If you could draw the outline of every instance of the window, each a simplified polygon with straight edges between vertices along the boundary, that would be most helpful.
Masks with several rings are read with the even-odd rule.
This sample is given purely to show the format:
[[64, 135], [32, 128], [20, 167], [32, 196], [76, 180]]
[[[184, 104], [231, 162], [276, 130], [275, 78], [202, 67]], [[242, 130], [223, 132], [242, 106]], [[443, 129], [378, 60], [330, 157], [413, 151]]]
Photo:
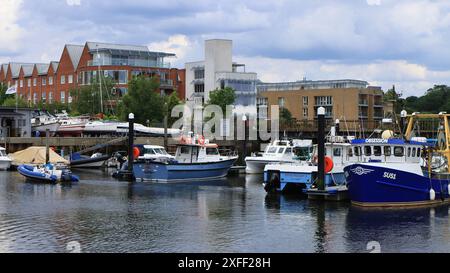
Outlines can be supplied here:
[[308, 106], [309, 104], [309, 97], [303, 97], [303, 106]]
[[284, 154], [285, 150], [285, 148], [279, 148], [278, 150], [278, 154]]
[[23, 84], [23, 80], [20, 80], [20, 87], [23, 87], [24, 83]]
[[353, 149], [349, 148], [351, 149], [348, 149], [348, 157], [353, 157]]
[[60, 79], [60, 83], [63, 84], [67, 83], [66, 82], [66, 80], [65, 75], [62, 75]]
[[49, 85], [53, 85], [53, 77], [49, 77], [48, 80]]
[[421, 148], [418, 148], [417, 151], [417, 157], [421, 157]]
[[37, 104], [37, 93], [33, 93], [33, 103], [36, 104]]
[[308, 108], [304, 108], [303, 111], [303, 116], [305, 119], [308, 118], [309, 114], [309, 112]]
[[207, 148], [206, 150], [206, 154], [210, 156], [219, 155], [219, 153], [217, 149], [215, 148]]
[[354, 153], [356, 156], [360, 156], [362, 154], [361, 151], [361, 147], [355, 147], [354, 149]]
[[318, 96], [320, 97], [315, 97], [316, 106], [332, 106], [333, 104], [333, 97], [331, 96]]
[[66, 101], [65, 97], [65, 93], [66, 92], [62, 91], [60, 93], [60, 99], [61, 103], [65, 103]]
[[286, 150], [286, 154], [292, 154], [293, 152], [292, 148], [287, 148]]
[[46, 78], [42, 78], [42, 85], [45, 86], [46, 86]]
[[205, 77], [205, 70], [196, 70], [195, 73], [195, 79], [204, 79]]
[[73, 75], [69, 75], [68, 78], [68, 83], [71, 84], [73, 83]]
[[413, 148], [412, 153], [412, 157], [416, 157], [417, 153], [416, 155], [417, 152], [417, 149], [415, 148]]
[[205, 88], [204, 84], [196, 84], [194, 88], [195, 88], [195, 93], [204, 93], [205, 89]]
[[45, 104], [46, 100], [46, 92], [45, 91], [43, 92], [42, 93], [41, 99]]
[[381, 146], [375, 146], [374, 149], [374, 156], [382, 156], [382, 150]]
[[190, 154], [190, 147], [181, 147], [181, 154]]
[[392, 148], [389, 146], [385, 146], [384, 149], [384, 155], [389, 157], [390, 156], [392, 155]]
[[272, 154], [276, 153], [277, 152], [277, 148], [276, 147], [272, 147], [268, 149], [267, 153]]
[[405, 154], [404, 148], [402, 147], [397, 146], [397, 147], [394, 148], [394, 155], [397, 157], [403, 157]]
[[365, 146], [364, 148], [364, 152], [365, 156], [371, 156], [372, 154], [372, 147], [370, 146]]
[[53, 101], [53, 92], [49, 92], [48, 99], [49, 103], [52, 103]]
[[412, 148], [411, 150], [410, 146], [408, 149], [407, 156], [410, 157], [411, 157]]
[[37, 78], [34, 78], [33, 81], [33, 86], [36, 87], [37, 85]]
[[333, 156], [336, 157], [341, 157], [342, 155], [342, 149], [340, 148], [334, 148], [333, 151]]
[[27, 82], [27, 87], [31, 87], [31, 79], [28, 79]]
[[285, 99], [284, 97], [280, 97], [279, 99], [278, 97], [278, 104], [280, 108], [285, 108]]

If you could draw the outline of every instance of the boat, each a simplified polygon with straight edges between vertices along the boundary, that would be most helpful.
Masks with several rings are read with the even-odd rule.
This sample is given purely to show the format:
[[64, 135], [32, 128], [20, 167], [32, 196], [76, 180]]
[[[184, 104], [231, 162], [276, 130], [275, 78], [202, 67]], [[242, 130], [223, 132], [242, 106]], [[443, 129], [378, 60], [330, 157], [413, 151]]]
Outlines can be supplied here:
[[254, 155], [245, 159], [246, 165], [246, 174], [260, 174], [264, 173], [265, 166], [268, 164], [281, 163], [294, 163], [302, 159], [297, 156], [298, 152], [299, 153], [306, 159], [309, 155], [312, 145], [312, 140], [277, 140], [268, 145], [264, 153], [260, 156]]
[[[450, 162], [450, 146], [449, 139], [450, 126], [449, 121], [450, 115], [443, 113], [437, 115], [430, 115], [413, 114], [409, 119], [408, 129], [403, 138], [354, 140], [352, 144], [360, 153], [360, 161], [345, 168], [345, 173], [349, 191], [349, 196], [353, 205], [367, 207], [403, 207], [437, 205], [448, 203], [450, 188], [450, 176], [448, 162]], [[428, 120], [435, 119], [441, 120], [438, 131], [442, 131], [438, 140], [415, 136], [414, 129], [422, 118]], [[443, 161], [439, 164], [435, 164], [436, 161]]]
[[86, 125], [89, 121], [89, 117], [70, 117], [66, 115], [59, 115], [58, 118], [60, 125], [59, 130], [58, 128], [57, 134], [58, 136], [67, 137], [67, 136], [74, 137], [78, 137], [82, 136]]
[[72, 153], [70, 157], [70, 166], [73, 168], [99, 168], [103, 167], [106, 161], [110, 159], [110, 155], [104, 155], [100, 153], [96, 153], [89, 157], [89, 156], [82, 155], [78, 153]]
[[[11, 166], [15, 168], [21, 165], [25, 165], [38, 166], [46, 164], [46, 147], [33, 146], [24, 150], [20, 151], [9, 155], [12, 161]], [[56, 169], [66, 169], [70, 162], [59, 155], [51, 149], [49, 149], [49, 163], [53, 164]]]
[[52, 137], [53, 136], [57, 133], [57, 132], [59, 128], [61, 125], [58, 121], [58, 119], [47, 111], [40, 111], [36, 110], [32, 115], [31, 123], [32, 127], [32, 132], [36, 134], [36, 136], [45, 136], [47, 129]]
[[[181, 143], [177, 145], [177, 151], [174, 159], [170, 159], [161, 161], [152, 159], [149, 160], [144, 157], [139, 157], [134, 164], [133, 172], [134, 178], [138, 181], [163, 182], [173, 182], [196, 181], [213, 180], [226, 177], [228, 173], [239, 157], [233, 153], [223, 156], [219, 153], [218, 144], [213, 144], [201, 137], [197, 138], [189, 138], [188, 142], [182, 139]], [[125, 163], [123, 169], [125, 169], [129, 166]]]
[[[312, 160], [294, 163], [274, 164], [270, 164], [265, 167], [264, 174], [264, 184], [266, 192], [282, 192], [295, 191], [298, 193], [307, 194], [317, 192], [318, 164], [318, 148], [316, 144], [314, 147]], [[346, 180], [344, 174], [344, 167], [351, 162], [357, 162], [358, 158], [353, 153], [351, 149], [351, 144], [342, 140], [342, 142], [327, 142], [325, 145], [325, 167], [326, 171], [325, 180], [325, 185], [330, 195], [340, 192], [344, 192], [347, 190], [346, 185]]]
[[7, 170], [11, 167], [12, 161], [12, 160], [6, 153], [6, 149], [2, 147], [0, 147], [0, 169], [3, 170]]
[[[129, 132], [129, 123], [112, 121], [91, 121], [86, 123], [83, 133], [84, 135], [93, 136], [99, 136], [103, 135], [114, 136], [126, 136]], [[147, 127], [141, 124], [136, 123], [134, 126], [135, 136], [160, 137], [164, 137], [164, 128], [157, 128]], [[168, 128], [168, 135], [174, 137], [178, 137], [181, 132], [179, 129]]]
[[58, 170], [51, 164], [47, 164], [42, 166], [20, 165], [18, 168], [18, 172], [28, 180], [35, 182], [44, 183], [50, 183], [52, 184], [60, 182], [78, 182], [80, 178], [71, 173], [70, 170]]

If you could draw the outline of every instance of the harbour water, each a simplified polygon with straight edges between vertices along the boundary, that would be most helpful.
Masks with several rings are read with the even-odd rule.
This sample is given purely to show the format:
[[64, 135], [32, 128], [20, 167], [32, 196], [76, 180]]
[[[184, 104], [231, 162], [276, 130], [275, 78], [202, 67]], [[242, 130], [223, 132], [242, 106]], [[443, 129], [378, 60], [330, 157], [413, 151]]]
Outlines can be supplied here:
[[245, 176], [210, 182], [171, 184], [130, 184], [116, 181], [110, 178], [110, 174], [96, 170], [75, 172], [83, 181], [72, 186], [27, 184], [17, 172], [0, 172], [0, 252], [67, 252], [69, 242], [77, 242], [83, 252], [164, 252], [184, 253], [189, 252], [264, 253], [269, 252], [308, 253], [313, 252], [366, 253], [369, 243], [381, 247], [381, 252], [450, 252], [450, 228], [449, 205], [436, 208], [375, 210], [359, 209], [347, 203], [326, 203], [309, 201], [296, 196], [267, 195], [262, 186], [262, 176]]

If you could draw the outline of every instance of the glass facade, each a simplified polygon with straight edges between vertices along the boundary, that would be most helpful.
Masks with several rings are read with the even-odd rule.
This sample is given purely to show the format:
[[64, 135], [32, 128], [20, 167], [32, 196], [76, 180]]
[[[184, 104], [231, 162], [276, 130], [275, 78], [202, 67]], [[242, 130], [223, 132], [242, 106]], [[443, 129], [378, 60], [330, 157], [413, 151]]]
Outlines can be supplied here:
[[166, 68], [170, 68], [170, 63], [165, 63], [163, 57], [159, 57], [143, 54], [144, 55], [139, 55], [135, 53], [137, 55], [129, 55], [111, 54], [108, 52], [99, 52], [94, 54], [93, 61], [88, 64], [91, 66], [105, 66], [109, 65], [118, 66], [148, 67]]
[[237, 80], [230, 79], [226, 80], [221, 80], [221, 88], [229, 87], [235, 90], [236, 95], [236, 99], [235, 104], [242, 106], [256, 106], [256, 81], [250, 80]]

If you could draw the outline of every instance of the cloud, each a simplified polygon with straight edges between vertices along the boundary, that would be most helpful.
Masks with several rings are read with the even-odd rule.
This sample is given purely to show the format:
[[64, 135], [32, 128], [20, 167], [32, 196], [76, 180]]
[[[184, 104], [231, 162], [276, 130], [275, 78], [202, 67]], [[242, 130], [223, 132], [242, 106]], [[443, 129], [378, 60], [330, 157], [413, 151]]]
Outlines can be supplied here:
[[81, 4], [81, 0], [66, 0], [67, 5], [72, 6], [80, 6]]
[[24, 32], [17, 22], [18, 20], [18, 16], [22, 7], [23, 1], [21, 0], [0, 0], [0, 39], [0, 56], [10, 54], [19, 50], [21, 44], [20, 43], [22, 36]]

